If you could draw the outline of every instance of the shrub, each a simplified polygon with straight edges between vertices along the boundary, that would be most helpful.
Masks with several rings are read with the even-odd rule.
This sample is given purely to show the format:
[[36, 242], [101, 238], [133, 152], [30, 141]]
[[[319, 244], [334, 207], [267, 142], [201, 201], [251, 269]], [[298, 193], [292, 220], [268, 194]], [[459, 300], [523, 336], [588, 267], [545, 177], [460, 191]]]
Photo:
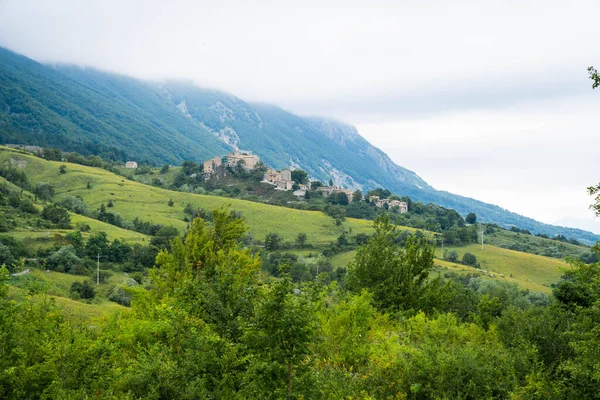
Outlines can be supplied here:
[[72, 298], [79, 299], [93, 299], [95, 296], [95, 291], [93, 287], [88, 280], [83, 282], [73, 282], [70, 289], [70, 293]]
[[464, 254], [462, 258], [462, 262], [464, 265], [475, 266], [477, 265], [477, 261], [476, 256], [468, 252]]
[[459, 260], [459, 256], [456, 250], [447, 250], [445, 251], [444, 252], [444, 258], [446, 261], [453, 262], [458, 262]]

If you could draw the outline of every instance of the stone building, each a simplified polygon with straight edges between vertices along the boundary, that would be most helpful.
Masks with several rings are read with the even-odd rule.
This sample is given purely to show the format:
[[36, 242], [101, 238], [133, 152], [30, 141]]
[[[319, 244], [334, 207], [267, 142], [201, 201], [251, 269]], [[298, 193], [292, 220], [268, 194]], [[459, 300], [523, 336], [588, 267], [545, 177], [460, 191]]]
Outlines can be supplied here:
[[216, 168], [222, 165], [222, 158], [217, 156], [212, 159], [209, 160], [204, 162], [204, 173], [206, 174], [210, 174], [214, 172]]
[[237, 147], [232, 155], [232, 153], [228, 154], [227, 159], [227, 165], [230, 167], [234, 167], [238, 165], [238, 163], [242, 162], [242, 166], [246, 169], [253, 169], [260, 161], [259, 157], [255, 155], [251, 154], [244, 153], [240, 153]]
[[132, 169], [138, 168], [138, 166], [137, 162], [133, 161], [127, 161], [125, 164], [125, 168], [134, 168]]
[[369, 202], [374, 203], [376, 207], [383, 208], [386, 204], [390, 210], [393, 207], [398, 207], [398, 213], [406, 213], [408, 210], [408, 203], [398, 200], [380, 199], [379, 196], [369, 196]]
[[268, 169], [263, 178], [263, 182], [269, 183], [275, 185], [277, 190], [291, 190], [294, 182], [291, 179], [291, 172], [289, 169], [285, 169], [279, 172], [273, 169]]

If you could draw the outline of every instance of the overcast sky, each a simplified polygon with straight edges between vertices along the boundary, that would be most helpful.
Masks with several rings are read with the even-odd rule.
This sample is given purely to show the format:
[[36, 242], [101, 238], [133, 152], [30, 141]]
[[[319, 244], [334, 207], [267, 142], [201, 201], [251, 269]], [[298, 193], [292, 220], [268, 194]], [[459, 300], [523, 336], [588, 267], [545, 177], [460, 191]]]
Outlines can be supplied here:
[[203, 86], [221, 88], [244, 99], [275, 103], [298, 114], [328, 116], [356, 125], [363, 136], [389, 154], [395, 162], [416, 172], [434, 187], [489, 202], [545, 222], [582, 227], [600, 233], [600, 222], [593, 218], [585, 188], [600, 181], [600, 90], [593, 91], [585, 69], [590, 65], [600, 66], [600, 43], [598, 23], [600, 1], [416, 1], [304, 1], [81, 0], [0, 0], [0, 44], [39, 61], [77, 63], [148, 79], [189, 78]]

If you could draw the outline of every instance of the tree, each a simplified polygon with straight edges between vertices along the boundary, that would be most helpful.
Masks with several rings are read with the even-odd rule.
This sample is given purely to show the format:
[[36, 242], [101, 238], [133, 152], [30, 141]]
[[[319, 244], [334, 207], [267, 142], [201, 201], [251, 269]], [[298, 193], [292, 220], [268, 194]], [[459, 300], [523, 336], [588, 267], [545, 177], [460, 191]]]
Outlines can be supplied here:
[[467, 215], [465, 218], [466, 223], [471, 224], [475, 224], [477, 220], [477, 217], [475, 213], [473, 212], [472, 212], [468, 214]]
[[36, 186], [34, 190], [34, 194], [41, 200], [42, 200], [46, 201], [51, 199], [54, 195], [55, 194], [54, 187], [50, 184], [46, 182], [41, 182], [36, 185]]
[[169, 166], [168, 164], [164, 164], [161, 169], [160, 172], [162, 174], [164, 174], [168, 172], [170, 167]]
[[74, 246], [70, 244], [62, 247], [52, 254], [46, 261], [46, 265], [48, 269], [60, 272], [75, 273], [83, 273], [88, 272], [84, 269], [79, 269], [82, 263], [81, 259], [77, 255]]
[[425, 307], [423, 301], [429, 286], [429, 272], [433, 266], [433, 247], [424, 240], [419, 240], [412, 237], [407, 240], [404, 248], [400, 248], [395, 242], [398, 234], [396, 227], [392, 225], [387, 214], [382, 214], [377, 217], [374, 223], [375, 233], [367, 243], [359, 248], [354, 261], [350, 266], [348, 283], [350, 289], [357, 293], [366, 288], [373, 293], [374, 303], [382, 309], [392, 311], [400, 311], [417, 310]]
[[361, 202], [363, 199], [363, 195], [361, 191], [362, 190], [357, 189], [352, 195], [352, 202], [355, 203]]
[[334, 183], [332, 179], [329, 180], [329, 185], [330, 187], [334, 186]]
[[311, 377], [311, 343], [315, 340], [316, 326], [315, 316], [308, 294], [295, 289], [285, 266], [282, 271], [282, 277], [273, 283], [264, 297], [259, 300], [255, 316], [247, 326], [242, 339], [260, 361], [256, 368], [250, 368], [248, 372], [248, 384], [243, 390], [248, 398], [310, 398], [310, 395], [302, 395], [302, 388], [297, 388], [295, 382], [304, 382]]
[[187, 161], [183, 161], [182, 165], [183, 173], [188, 176], [195, 172], [197, 170], [197, 166], [194, 162], [186, 160]]
[[93, 287], [88, 280], [81, 282], [73, 282], [70, 289], [71, 297], [85, 299], [91, 299], [95, 297], [95, 291]]
[[324, 186], [322, 182], [320, 181], [312, 181], [311, 184], [311, 189], [314, 190], [318, 189], [319, 188]]
[[298, 233], [297, 237], [296, 238], [296, 244], [301, 247], [304, 247], [307, 241], [307, 234], [305, 233]]
[[229, 338], [238, 338], [241, 333], [240, 328], [241, 321], [248, 318], [252, 312], [253, 302], [257, 287], [257, 281], [260, 270], [260, 259], [248, 249], [241, 249], [239, 242], [248, 229], [244, 221], [231, 213], [225, 207], [212, 211], [212, 224], [201, 218], [195, 218], [184, 239], [179, 237], [174, 240], [170, 250], [163, 250], [156, 258], [157, 268], [150, 271], [150, 276], [155, 286], [154, 295], [159, 299], [163, 298], [176, 300], [179, 307], [192, 315], [200, 317], [214, 326], [219, 333]]
[[588, 67], [589, 77], [593, 82], [592, 88], [594, 89], [600, 86], [600, 75], [596, 69], [592, 66]]
[[308, 175], [306, 171], [299, 169], [291, 171], [291, 178], [295, 183], [300, 184], [304, 184], [308, 182]]
[[273, 251], [278, 249], [282, 240], [281, 236], [276, 233], [270, 233], [266, 235], [265, 242], [265, 249], [271, 251]]
[[89, 238], [86, 244], [85, 249], [85, 254], [92, 259], [96, 259], [97, 255], [104, 256], [108, 255], [109, 245], [109, 241], [106, 232], [98, 232], [97, 234]]
[[477, 261], [476, 256], [471, 253], [467, 252], [463, 255], [462, 260], [462, 262], [464, 265], [475, 266], [477, 265]]
[[457, 251], [453, 250], [448, 250], [444, 251], [444, 258], [446, 261], [453, 262], [458, 262], [459, 260], [459, 256]]
[[0, 266], [4, 265], [8, 268], [10, 269], [15, 260], [15, 259], [9, 247], [1, 243], [0, 244]]
[[61, 165], [59, 168], [60, 175], [61, 174], [65, 174], [67, 173], [66, 168], [67, 168], [66, 165]]
[[174, 202], [172, 198], [168, 201], [168, 206], [171, 207], [174, 205]]
[[45, 206], [42, 213], [42, 218], [50, 221], [57, 225], [60, 228], [66, 228], [66, 229], [70, 228], [70, 216], [67, 210], [61, 207], [52, 204]]

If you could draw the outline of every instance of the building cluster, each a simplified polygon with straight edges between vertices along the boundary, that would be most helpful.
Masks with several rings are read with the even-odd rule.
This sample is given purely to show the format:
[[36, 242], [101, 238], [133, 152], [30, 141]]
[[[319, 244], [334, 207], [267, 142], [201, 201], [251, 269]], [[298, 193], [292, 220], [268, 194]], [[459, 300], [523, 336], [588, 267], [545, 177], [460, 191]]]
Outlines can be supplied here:
[[234, 153], [230, 153], [225, 157], [218, 156], [204, 162], [204, 173], [207, 178], [216, 171], [217, 168], [224, 164], [230, 167], [234, 167], [241, 165], [244, 169], [249, 170], [253, 169], [260, 161], [259, 157], [255, 155], [244, 152], [242, 153], [237, 149], [235, 149]]
[[[237, 149], [233, 152], [224, 157], [216, 157], [204, 162], [204, 173], [206, 180], [215, 172], [217, 168], [225, 164], [230, 167], [235, 167], [239, 165], [248, 170], [253, 169], [260, 161], [259, 157], [249, 153], [241, 152]], [[288, 191], [293, 189], [294, 183], [292, 179], [292, 172], [289, 168], [278, 171], [269, 167], [264, 175], [262, 182], [268, 183], [275, 186], [276, 190], [283, 190]], [[380, 208], [390, 208], [398, 207], [399, 213], [406, 213], [408, 210], [408, 203], [398, 200], [382, 199], [378, 196], [369, 196], [369, 202]], [[316, 189], [325, 197], [335, 193], [344, 193], [348, 198], [349, 203], [353, 201], [353, 191], [336, 186], [322, 186]], [[293, 194], [297, 196], [304, 196], [307, 190], [311, 190], [311, 183], [306, 184], [300, 184]]]
[[263, 182], [269, 183], [275, 185], [276, 189], [283, 190], [291, 190], [294, 183], [291, 178], [291, 170], [286, 169], [279, 171], [272, 169], [268, 169], [263, 178]]
[[380, 199], [379, 196], [369, 196], [369, 202], [375, 204], [375, 206], [380, 208], [384, 208], [386, 204], [389, 209], [397, 206], [400, 213], [406, 213], [408, 210], [408, 203], [398, 200]]
[[222, 157], [217, 156], [212, 159], [209, 160], [204, 162], [204, 166], [203, 170], [205, 175], [209, 175], [213, 173], [216, 169], [218, 167], [222, 165]]
[[320, 191], [323, 196], [324, 197], [328, 197], [330, 194], [335, 193], [345, 193], [348, 198], [348, 201], [351, 202], [353, 201], [353, 192], [350, 190], [335, 186], [322, 186], [324, 187], [320, 187], [316, 190]]

